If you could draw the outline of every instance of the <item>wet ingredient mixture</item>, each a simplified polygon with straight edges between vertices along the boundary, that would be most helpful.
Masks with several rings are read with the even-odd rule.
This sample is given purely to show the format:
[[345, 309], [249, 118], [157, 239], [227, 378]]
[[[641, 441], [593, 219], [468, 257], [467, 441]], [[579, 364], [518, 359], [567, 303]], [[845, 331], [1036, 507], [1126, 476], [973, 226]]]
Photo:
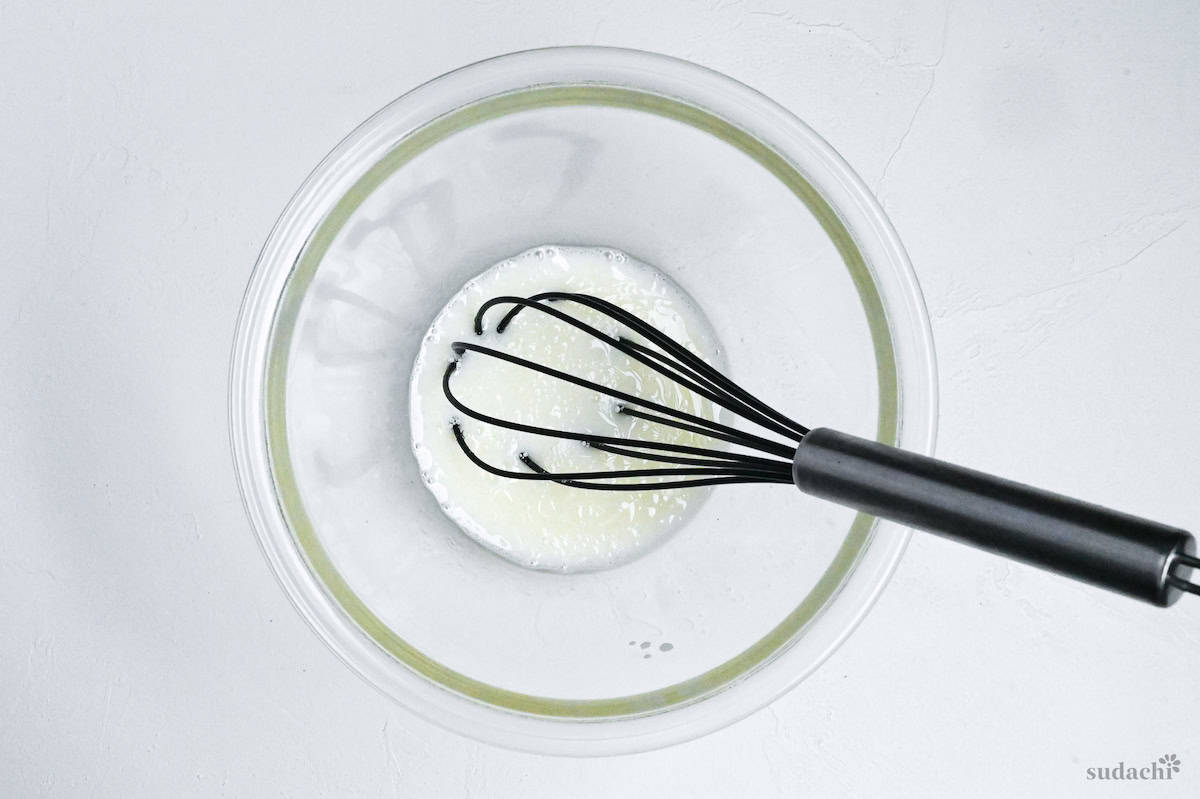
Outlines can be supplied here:
[[[507, 295], [525, 297], [544, 291], [586, 292], [618, 304], [722, 369], [717, 336], [693, 301], [663, 273], [615, 249], [599, 247], [540, 246], [500, 262], [467, 283], [437, 315], [418, 352], [410, 384], [411, 443], [425, 481], [446, 514], [469, 536], [498, 554], [524, 567], [564, 572], [597, 570], [632, 560], [661, 542], [694, 514], [712, 488], [624, 492], [582, 491], [547, 481], [512, 480], [489, 474], [471, 463], [455, 441], [450, 424], [460, 423], [468, 444], [482, 459], [506, 469], [521, 470], [519, 455], [526, 452], [547, 470], [561, 472], [657, 466], [644, 460], [593, 450], [581, 442], [531, 435], [460, 417], [443, 395], [442, 382], [454, 340], [472, 341], [708, 418], [719, 419], [717, 406], [614, 349], [546, 314], [526, 308], [501, 335], [493, 329], [511, 305], [491, 309], [482, 336], [476, 336], [472, 324], [477, 309], [489, 298]], [[619, 414], [615, 399], [480, 354], [467, 352], [455, 373], [453, 388], [460, 400], [495, 417], [557, 429], [713, 447], [717, 442], [690, 432], [653, 424]], [[580, 306], [563, 304], [561, 308], [610, 335], [628, 335], [615, 322]]]

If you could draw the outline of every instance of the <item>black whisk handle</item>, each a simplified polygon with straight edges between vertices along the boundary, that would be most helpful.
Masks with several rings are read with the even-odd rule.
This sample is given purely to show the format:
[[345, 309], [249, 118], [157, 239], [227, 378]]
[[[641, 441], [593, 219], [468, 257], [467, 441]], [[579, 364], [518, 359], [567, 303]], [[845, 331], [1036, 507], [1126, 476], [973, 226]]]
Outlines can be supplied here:
[[1173, 604], [1185, 591], [1200, 592], [1188, 579], [1192, 567], [1198, 566], [1193, 537], [1186, 531], [826, 428], [809, 431], [797, 448], [792, 475], [797, 486], [806, 493], [967, 544], [1164, 607]]

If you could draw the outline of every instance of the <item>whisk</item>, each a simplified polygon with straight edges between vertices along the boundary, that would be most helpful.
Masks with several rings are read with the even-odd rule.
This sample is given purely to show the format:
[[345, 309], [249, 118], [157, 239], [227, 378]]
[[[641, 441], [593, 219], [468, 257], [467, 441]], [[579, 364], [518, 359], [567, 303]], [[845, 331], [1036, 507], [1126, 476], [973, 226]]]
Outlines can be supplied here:
[[[678, 342], [617, 305], [592, 295], [549, 291], [527, 297], [501, 296], [483, 302], [474, 319], [475, 334], [482, 334], [486, 313], [498, 306], [510, 306], [494, 330], [501, 335], [525, 308], [546, 314], [585, 333], [762, 430], [751, 432], [621, 391], [569, 373], [477, 343], [456, 340], [451, 346], [456, 358], [449, 363], [442, 379], [443, 392], [456, 411], [480, 422], [538, 436], [576, 440], [599, 451], [664, 465], [646, 468], [565, 472], [547, 471], [526, 452], [518, 456], [525, 470], [507, 469], [484, 461], [469, 447], [459, 421], [451, 422], [456, 442], [475, 465], [495, 475], [518, 480], [548, 480], [577, 489], [607, 491], [663, 490], [742, 483], [791, 483], [805, 493], [971, 545], [1164, 607], [1173, 604], [1185, 592], [1200, 594], [1200, 586], [1189, 579], [1200, 564], [1192, 534], [1179, 529], [827, 428], [808, 428], [767, 405]], [[739, 449], [721, 449], [533, 426], [490, 415], [461, 402], [452, 391], [452, 377], [467, 352], [498, 359], [615, 399], [619, 414], [723, 441]], [[641, 339], [606, 333], [551, 304], [590, 308]]]

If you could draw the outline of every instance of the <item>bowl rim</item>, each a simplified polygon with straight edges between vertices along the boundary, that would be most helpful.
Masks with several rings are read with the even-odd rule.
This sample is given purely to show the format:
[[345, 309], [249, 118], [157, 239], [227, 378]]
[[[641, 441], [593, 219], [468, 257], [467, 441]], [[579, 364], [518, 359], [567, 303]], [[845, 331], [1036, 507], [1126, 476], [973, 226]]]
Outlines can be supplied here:
[[[697, 737], [752, 713], [794, 686], [814, 670], [845, 640], [873, 605], [899, 561], [911, 533], [886, 522], [887, 536], [872, 532], [853, 567], [812, 623], [830, 624], [829, 611], [838, 608], [838, 629], [827, 631], [819, 649], [801, 658], [790, 640], [775, 657], [710, 696], [660, 712], [583, 721], [534, 716], [489, 706], [452, 692], [408, 671], [384, 652], [343, 613], [292, 541], [271, 480], [271, 456], [263, 433], [267, 423], [262, 390], [278, 300], [298, 258], [327, 209], [315, 200], [337, 198], [347, 178], [337, 172], [380, 143], [381, 130], [394, 143], [398, 137], [384, 124], [397, 117], [427, 115], [430, 96], [440, 92], [443, 102], [462, 108], [464, 99], [485, 100], [476, 83], [517, 81], [520, 90], [546, 85], [578, 86], [589, 73], [611, 73], [601, 84], [613, 84], [613, 71], [628, 80], [649, 75], [657, 82], [674, 82], [693, 92], [721, 92], [794, 147], [779, 147], [779, 139], [770, 142], [785, 158], [804, 152], [806, 179], [813, 168], [823, 170], [824, 188], [841, 192], [841, 201], [829, 203], [851, 230], [870, 235], [886, 265], [866, 260], [875, 286], [887, 277], [880, 295], [891, 341], [908, 351], [898, 353], [897, 444], [930, 455], [936, 432], [937, 394], [936, 361], [928, 316], [915, 275], [894, 229], [868, 188], [831, 146], [792, 114], [767, 97], [721, 73], [669, 56], [620, 48], [556, 47], [505, 54], [453, 70], [400, 96], [360, 125], [318, 164], [286, 206], [262, 248], [239, 312], [230, 369], [230, 436], [236, 475], [246, 511], [265, 557], [292, 604], [328, 647], [355, 672], [406, 708], [442, 726], [499, 745], [543, 753], [595, 755], [647, 750]], [[907, 315], [899, 342], [892, 313]], [[544, 78], [562, 72], [559, 82]]]

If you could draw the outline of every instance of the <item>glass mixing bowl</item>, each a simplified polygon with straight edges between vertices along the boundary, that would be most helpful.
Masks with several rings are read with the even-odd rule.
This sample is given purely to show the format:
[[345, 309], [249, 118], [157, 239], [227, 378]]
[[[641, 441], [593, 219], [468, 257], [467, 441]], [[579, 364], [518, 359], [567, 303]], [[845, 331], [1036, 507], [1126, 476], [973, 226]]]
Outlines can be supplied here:
[[477, 546], [445, 517], [424, 485], [410, 449], [407, 384], [413, 357], [434, 314], [465, 281], [502, 258], [542, 243], [612, 246], [664, 270], [698, 302], [720, 335], [731, 376], [763, 399], [810, 426], [826, 425], [928, 454], [933, 446], [936, 412], [935, 365], [926, 311], [908, 260], [884, 213], [860, 180], [826, 142], [776, 103], [728, 77], [683, 61], [637, 51], [572, 47], [511, 54], [456, 70], [397, 99], [354, 131], [308, 176], [269, 236], [249, 283], [237, 328], [231, 371], [231, 430], [237, 475], [251, 521], [274, 573], [304, 618], [345, 663], [405, 707], [453, 730], [496, 744], [549, 753], [604, 754], [650, 749], [704, 734], [761, 708], [813, 671], [850, 632], [882, 589], [908, 540], [907, 530], [776, 486], [721, 486], [685, 528], [637, 561], [607, 571], [564, 575], [522, 569]]

